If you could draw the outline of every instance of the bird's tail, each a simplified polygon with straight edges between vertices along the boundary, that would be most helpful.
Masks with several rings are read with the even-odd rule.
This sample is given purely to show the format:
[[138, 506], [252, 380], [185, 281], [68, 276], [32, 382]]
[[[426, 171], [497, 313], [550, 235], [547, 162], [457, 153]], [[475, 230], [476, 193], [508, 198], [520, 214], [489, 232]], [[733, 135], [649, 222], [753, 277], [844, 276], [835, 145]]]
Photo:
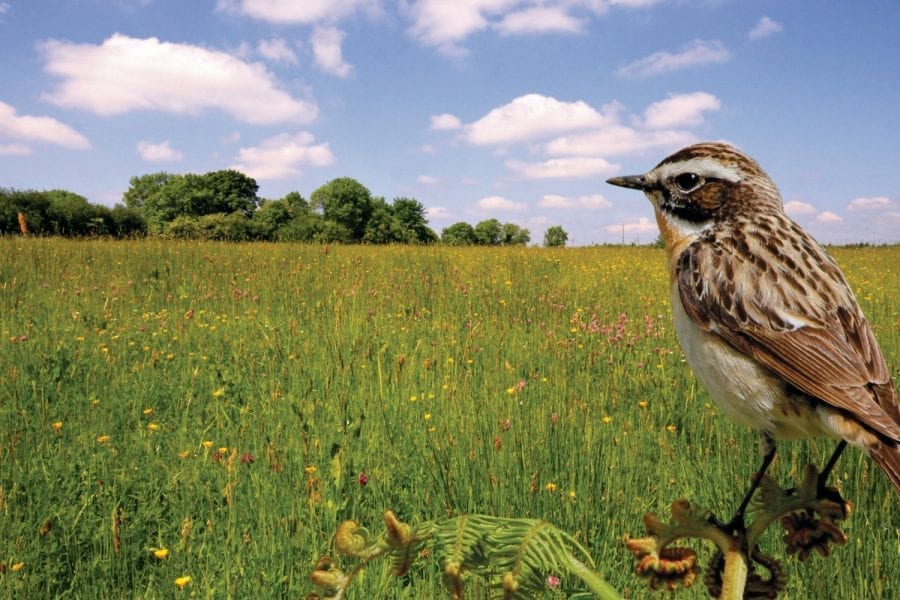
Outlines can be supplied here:
[[869, 454], [876, 464], [883, 470], [894, 485], [898, 492], [900, 492], [900, 443], [897, 442], [882, 441], [868, 448]]

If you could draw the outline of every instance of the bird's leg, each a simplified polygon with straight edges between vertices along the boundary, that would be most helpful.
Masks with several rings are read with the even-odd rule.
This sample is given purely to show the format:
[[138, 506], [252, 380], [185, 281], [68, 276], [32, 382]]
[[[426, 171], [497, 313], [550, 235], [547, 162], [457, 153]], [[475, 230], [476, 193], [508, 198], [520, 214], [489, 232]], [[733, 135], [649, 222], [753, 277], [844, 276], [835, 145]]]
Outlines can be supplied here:
[[774, 458], [776, 453], [776, 444], [774, 438], [767, 434], [763, 434], [761, 442], [761, 446], [764, 453], [763, 460], [760, 468], [754, 476], [750, 487], [746, 493], [737, 510], [731, 520], [723, 526], [724, 530], [729, 533], [745, 531], [744, 514], [761, 480]]
[[826, 485], [830, 474], [836, 464], [847, 444], [846, 440], [841, 440], [830, 458], [819, 475], [817, 482], [817, 497], [834, 501], [843, 506], [844, 501], [840, 494], [833, 489], [829, 489]]

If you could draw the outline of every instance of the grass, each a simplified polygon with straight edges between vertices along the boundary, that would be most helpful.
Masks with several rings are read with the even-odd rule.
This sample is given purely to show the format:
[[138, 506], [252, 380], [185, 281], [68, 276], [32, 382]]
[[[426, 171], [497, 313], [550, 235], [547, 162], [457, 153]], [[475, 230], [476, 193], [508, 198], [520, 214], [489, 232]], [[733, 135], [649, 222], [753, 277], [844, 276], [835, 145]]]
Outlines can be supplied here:
[[[606, 579], [628, 597], [644, 597], [648, 590], [634, 575], [623, 535], [642, 535], [641, 517], [648, 509], [666, 514], [669, 502], [683, 496], [727, 519], [759, 461], [756, 434], [733, 425], [713, 406], [684, 363], [671, 326], [662, 251], [648, 248], [526, 249], [383, 248], [141, 241], [115, 242], [7, 238], [0, 240], [0, 573], [0, 598], [298, 598], [312, 588], [307, 577], [319, 555], [333, 553], [332, 534], [348, 517], [378, 529], [385, 508], [410, 521], [471, 513], [547, 519], [588, 547]], [[783, 559], [792, 578], [784, 598], [888, 598], [900, 596], [900, 501], [888, 482], [861, 452], [850, 450], [835, 470], [845, 496], [856, 504], [845, 529], [851, 541], [827, 559], [785, 559], [779, 531], [769, 531], [764, 549]], [[900, 247], [835, 250], [896, 374], [900, 358]], [[426, 559], [398, 581], [384, 564], [371, 566], [353, 587], [353, 598], [441, 598], [441, 572]], [[823, 462], [833, 444], [820, 440], [782, 445], [772, 473], [789, 482], [808, 461]], [[681, 597], [707, 597], [701, 584]], [[471, 584], [473, 597], [484, 597], [484, 589]]]

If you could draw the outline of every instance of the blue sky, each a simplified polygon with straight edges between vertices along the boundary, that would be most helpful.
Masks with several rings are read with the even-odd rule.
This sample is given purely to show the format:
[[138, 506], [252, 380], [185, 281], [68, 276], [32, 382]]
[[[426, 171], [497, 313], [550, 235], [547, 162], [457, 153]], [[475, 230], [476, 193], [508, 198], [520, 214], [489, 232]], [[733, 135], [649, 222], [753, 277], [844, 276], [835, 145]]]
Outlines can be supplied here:
[[119, 203], [131, 176], [159, 171], [199, 173], [233, 167], [257, 179], [262, 197], [277, 198], [294, 189], [305, 196], [334, 177], [351, 176], [384, 198], [415, 197], [427, 207], [430, 225], [437, 231], [455, 222], [496, 218], [528, 228], [537, 244], [548, 226], [562, 225], [575, 245], [621, 241], [650, 241], [658, 235], [649, 203], [638, 194], [604, 184], [608, 176], [645, 172], [673, 150], [699, 140], [727, 140], [755, 156], [780, 187], [789, 214], [824, 242], [900, 242], [900, 3], [895, 1], [813, 2], [697, 0], [0, 0], [0, 186], [24, 189], [68, 189], [102, 205]]

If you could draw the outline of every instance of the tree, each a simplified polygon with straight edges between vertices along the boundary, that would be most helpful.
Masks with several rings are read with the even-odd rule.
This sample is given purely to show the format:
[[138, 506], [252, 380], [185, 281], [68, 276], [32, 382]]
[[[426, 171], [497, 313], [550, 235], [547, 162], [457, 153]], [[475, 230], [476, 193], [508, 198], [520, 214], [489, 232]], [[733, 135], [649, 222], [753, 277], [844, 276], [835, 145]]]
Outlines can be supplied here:
[[25, 221], [29, 233], [39, 235], [45, 232], [50, 202], [44, 193], [32, 190], [19, 190], [7, 188], [0, 188], [0, 234], [10, 234], [19, 232], [19, 224], [18, 215], [21, 213]]
[[257, 194], [259, 186], [255, 180], [233, 169], [226, 169], [207, 173], [201, 176], [200, 188], [211, 196], [210, 202], [204, 207], [202, 211], [194, 214], [230, 213], [241, 212], [247, 217], [251, 217], [259, 202]]
[[147, 200], [158, 192], [174, 176], [165, 172], [159, 172], [132, 177], [129, 181], [130, 187], [123, 195], [123, 202], [127, 208], [142, 210]]
[[282, 226], [290, 221], [294, 216], [294, 211], [292, 207], [284, 198], [280, 200], [264, 200], [260, 203], [259, 207], [253, 215], [252, 220], [261, 239], [269, 240], [273, 238], [275, 232]]
[[320, 209], [326, 221], [339, 225], [350, 235], [347, 240], [330, 240], [335, 241], [357, 242], [363, 239], [367, 223], [373, 211], [373, 203], [370, 191], [356, 180], [348, 177], [335, 179], [315, 190], [311, 196], [311, 204], [313, 208]]
[[141, 214], [138, 210], [127, 207], [121, 204], [116, 204], [110, 211], [112, 222], [112, 233], [116, 238], [142, 236], [147, 232], [147, 225]]
[[504, 245], [526, 245], [530, 240], [530, 231], [513, 223], [506, 223], [502, 226], [501, 237], [501, 243]]
[[568, 234], [560, 225], [550, 227], [545, 231], [544, 240], [544, 247], [564, 247], [568, 240]]
[[404, 241], [404, 232], [397, 220], [392, 206], [388, 205], [383, 198], [379, 197], [372, 200], [372, 212], [367, 222], [362, 240], [364, 243], [379, 244], [399, 243]]
[[427, 220], [425, 216], [425, 207], [418, 201], [411, 198], [402, 197], [394, 199], [392, 207], [394, 216], [400, 228], [403, 232], [402, 241], [406, 243], [432, 243], [438, 240], [436, 233], [427, 226]]
[[455, 246], [470, 245], [475, 244], [477, 240], [474, 229], [471, 225], [465, 222], [458, 222], [442, 230], [441, 239], [442, 243]]
[[477, 223], [474, 228], [474, 234], [476, 239], [476, 243], [480, 245], [499, 245], [501, 241], [502, 229], [501, 223], [496, 219], [491, 218]]

